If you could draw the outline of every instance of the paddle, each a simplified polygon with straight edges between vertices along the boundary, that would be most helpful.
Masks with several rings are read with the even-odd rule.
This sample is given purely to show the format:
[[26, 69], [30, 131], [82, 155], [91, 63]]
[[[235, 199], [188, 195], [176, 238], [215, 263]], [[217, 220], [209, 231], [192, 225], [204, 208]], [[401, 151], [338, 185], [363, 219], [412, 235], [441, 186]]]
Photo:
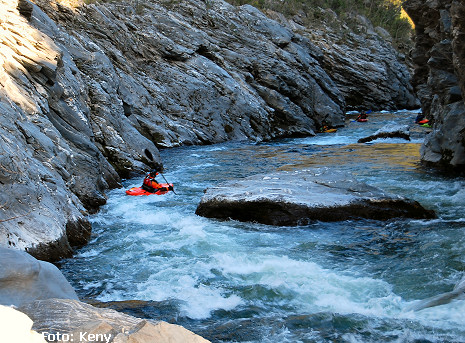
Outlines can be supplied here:
[[[160, 172], [160, 176], [161, 174], [163, 178], [168, 185], [170, 185], [170, 184], [165, 177], [160, 171], [159, 174]], [[174, 187], [170, 187], [172, 188], [171, 191], [176, 195], [178, 194], [174, 191]]]

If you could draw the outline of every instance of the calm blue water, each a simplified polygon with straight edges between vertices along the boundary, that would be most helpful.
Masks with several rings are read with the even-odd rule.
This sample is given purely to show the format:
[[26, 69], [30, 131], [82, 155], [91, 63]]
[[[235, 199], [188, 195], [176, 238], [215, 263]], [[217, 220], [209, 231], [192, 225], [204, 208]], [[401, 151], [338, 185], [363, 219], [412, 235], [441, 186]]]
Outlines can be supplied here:
[[[412, 141], [396, 140], [379, 140], [369, 144], [356, 144], [357, 139], [370, 134], [387, 123], [412, 123], [417, 114], [408, 112], [371, 114], [369, 123], [347, 122], [347, 126], [334, 134], [320, 134], [315, 137], [264, 143], [241, 142], [210, 146], [178, 148], [162, 151], [166, 178], [175, 184], [176, 195], [129, 197], [120, 189], [110, 191], [107, 205], [93, 218], [93, 240], [72, 259], [63, 261], [62, 270], [83, 299], [106, 302], [140, 300], [145, 302], [112, 303], [133, 315], [180, 324], [214, 342], [465, 342], [465, 299], [416, 312], [407, 311], [408, 306], [422, 299], [452, 290], [465, 272], [465, 178], [440, 176], [419, 166], [419, 148], [426, 131], [418, 126], [412, 129]], [[194, 214], [204, 189], [226, 180], [279, 170], [295, 170], [320, 166], [349, 171], [364, 182], [413, 199], [438, 212], [439, 220], [348, 221], [337, 223], [317, 223], [307, 226], [290, 228], [201, 218]], [[141, 178], [125, 181], [125, 188], [141, 185]]]

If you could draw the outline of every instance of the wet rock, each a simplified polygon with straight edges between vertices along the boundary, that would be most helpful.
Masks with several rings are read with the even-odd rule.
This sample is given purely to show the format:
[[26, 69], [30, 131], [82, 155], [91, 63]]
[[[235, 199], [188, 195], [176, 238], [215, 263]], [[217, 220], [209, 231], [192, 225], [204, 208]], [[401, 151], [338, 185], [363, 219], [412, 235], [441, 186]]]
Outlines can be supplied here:
[[410, 141], [409, 129], [408, 125], [403, 125], [401, 126], [392, 124], [388, 124], [378, 130], [372, 135], [359, 139], [357, 143], [364, 143], [372, 141], [377, 139], [390, 138], [399, 138], [404, 139]]
[[434, 123], [432, 132], [426, 138], [421, 150], [421, 157], [423, 161], [445, 169], [465, 170], [465, 58], [463, 52], [465, 45], [465, 25], [463, 20], [465, 13], [465, 5], [462, 1], [452, 0], [438, 1], [430, 0], [426, 1], [408, 0], [402, 5], [414, 22], [416, 27], [415, 48], [412, 53], [413, 60], [416, 65], [413, 80], [413, 84], [419, 96], [423, 113]]
[[185, 343], [202, 343], [208, 341], [180, 326], [160, 321], [154, 322], [134, 317], [109, 309], [98, 308], [75, 300], [50, 299], [46, 300], [40, 300], [23, 305], [17, 309], [28, 315], [34, 322], [33, 329], [41, 333], [46, 337], [55, 337], [58, 333], [65, 338], [79, 338], [83, 341], [90, 341], [97, 336], [103, 339], [99, 341], [119, 343], [127, 342], [142, 343], [156, 342]]
[[25, 303], [40, 299], [57, 298], [78, 299], [74, 290], [59, 270], [53, 264], [46, 262], [37, 260], [25, 252], [0, 247], [0, 304], [20, 306]]
[[208, 188], [196, 210], [196, 214], [211, 218], [230, 219], [255, 222], [272, 225], [294, 226], [307, 224], [313, 221], [337, 221], [361, 218], [366, 218], [382, 220], [399, 217], [416, 218], [435, 218], [434, 212], [423, 208], [418, 202], [384, 192], [379, 189], [357, 181], [346, 174], [322, 169], [297, 172], [284, 172], [268, 175], [258, 175], [235, 181], [228, 182], [212, 188]]

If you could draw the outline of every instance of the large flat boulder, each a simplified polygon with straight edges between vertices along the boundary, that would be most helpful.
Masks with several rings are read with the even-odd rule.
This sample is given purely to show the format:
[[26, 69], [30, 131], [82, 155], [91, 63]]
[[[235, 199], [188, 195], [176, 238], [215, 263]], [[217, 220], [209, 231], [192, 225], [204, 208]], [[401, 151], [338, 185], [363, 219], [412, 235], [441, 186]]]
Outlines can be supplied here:
[[94, 307], [90, 305], [76, 300], [62, 299], [49, 299], [32, 302], [22, 306], [18, 309], [29, 316], [34, 322], [33, 329], [41, 333], [49, 341], [65, 342], [69, 341], [80, 342], [87, 342], [91, 341], [121, 343], [147, 343], [151, 342], [164, 343], [209, 343], [205, 339], [180, 326], [160, 321], [156, 322], [133, 317], [110, 309]]
[[307, 224], [313, 221], [338, 221], [362, 218], [385, 220], [398, 217], [419, 218], [435, 218], [435, 212], [422, 207], [418, 202], [385, 192], [379, 189], [358, 181], [346, 173], [331, 171], [327, 169], [316, 169], [294, 172], [281, 172], [270, 175], [257, 175], [236, 181], [230, 181], [207, 189], [195, 213], [208, 218], [229, 219], [273, 225], [294, 226]]
[[410, 136], [409, 129], [408, 125], [387, 124], [378, 130], [373, 134], [362, 138], [358, 140], [358, 143], [364, 143], [372, 141], [378, 139], [395, 138], [399, 138], [404, 139], [410, 141]]
[[25, 303], [40, 299], [57, 298], [78, 299], [77, 295], [72, 287], [57, 267], [50, 263], [38, 260], [25, 252], [7, 248], [0, 247], [0, 304], [20, 306]]

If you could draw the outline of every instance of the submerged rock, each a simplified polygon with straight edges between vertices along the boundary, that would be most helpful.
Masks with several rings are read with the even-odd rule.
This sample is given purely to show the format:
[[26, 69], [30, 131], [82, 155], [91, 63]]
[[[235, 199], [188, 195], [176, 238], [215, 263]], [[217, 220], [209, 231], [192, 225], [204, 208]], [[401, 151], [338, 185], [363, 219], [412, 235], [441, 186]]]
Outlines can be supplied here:
[[74, 299], [78, 299], [77, 295], [72, 287], [57, 267], [50, 263], [38, 260], [24, 252], [0, 247], [0, 304], [20, 306], [25, 303], [40, 299], [57, 298]]
[[398, 125], [388, 124], [378, 130], [372, 135], [359, 139], [357, 143], [364, 143], [372, 141], [377, 139], [384, 138], [399, 138], [411, 141], [410, 140], [409, 128], [408, 125], [401, 125], [403, 126]]
[[46, 337], [55, 338], [58, 333], [64, 338], [62, 341], [66, 341], [66, 338], [72, 338], [76, 341], [95, 341], [96, 336], [101, 338], [100, 342], [113, 342], [123, 343], [127, 342], [148, 343], [154, 342], [161, 343], [207, 343], [208, 341], [180, 326], [160, 321], [156, 322], [149, 321], [123, 314], [111, 309], [97, 308], [76, 300], [56, 299], [40, 300], [21, 306], [18, 310], [28, 315], [34, 322], [33, 329], [41, 333]]
[[344, 173], [336, 172], [325, 169], [316, 169], [297, 172], [284, 172], [268, 175], [257, 175], [240, 180], [227, 182], [207, 189], [195, 213], [204, 217], [256, 222], [272, 225], [294, 226], [307, 224], [313, 221], [338, 221], [361, 218], [384, 220], [397, 217], [418, 218], [435, 218], [435, 212], [422, 207], [418, 202], [395, 195], [389, 194], [379, 189], [358, 181]]
[[449, 303], [454, 300], [461, 300], [465, 299], [465, 277], [463, 277], [461, 281], [456, 285], [452, 291], [443, 293], [417, 302], [407, 308], [406, 311], [419, 311], [428, 308], [438, 306]]

